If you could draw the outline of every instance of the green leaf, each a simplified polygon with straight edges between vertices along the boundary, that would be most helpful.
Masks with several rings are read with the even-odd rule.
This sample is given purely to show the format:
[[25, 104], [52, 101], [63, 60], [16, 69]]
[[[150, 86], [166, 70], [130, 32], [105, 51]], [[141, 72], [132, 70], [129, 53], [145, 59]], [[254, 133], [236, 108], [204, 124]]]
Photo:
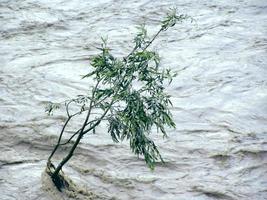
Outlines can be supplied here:
[[45, 107], [45, 112], [49, 115], [53, 115], [53, 111], [60, 108], [60, 104], [58, 103], [48, 102]]

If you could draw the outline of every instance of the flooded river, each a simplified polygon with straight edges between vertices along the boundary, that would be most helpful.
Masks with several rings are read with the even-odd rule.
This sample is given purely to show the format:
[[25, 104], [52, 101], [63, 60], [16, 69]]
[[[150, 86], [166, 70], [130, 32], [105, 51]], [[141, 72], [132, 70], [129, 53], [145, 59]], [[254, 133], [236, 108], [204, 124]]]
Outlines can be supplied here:
[[[0, 0], [0, 182], [0, 200], [13, 200], [56, 199], [57, 197], [43, 189], [41, 175], [45, 167], [46, 160], [55, 142], [65, 117], [60, 111], [52, 116], [47, 116], [43, 110], [48, 101], [61, 101], [86, 92], [94, 82], [80, 79], [90, 68], [88, 58], [97, 53], [96, 47], [101, 41], [99, 36], [108, 36], [113, 55], [124, 56], [131, 50], [133, 37], [136, 32], [135, 26], [146, 21], [150, 35], [158, 29], [159, 22], [170, 7], [177, 7], [180, 12], [191, 15], [196, 21], [192, 24], [188, 22], [176, 26], [169, 31], [162, 34], [153, 47], [157, 49], [162, 58], [162, 63], [180, 72], [168, 89], [174, 105], [172, 110], [177, 126], [176, 130], [169, 130], [166, 140], [155, 132], [154, 138], [166, 162], [165, 166], [160, 163], [153, 172], [149, 170], [142, 159], [131, 154], [128, 143], [114, 144], [103, 125], [96, 130], [96, 134], [86, 136], [77, 150], [75, 156], [64, 170], [77, 184], [82, 185], [102, 199], [139, 200], [209, 200], [217, 199], [238, 200], [267, 200], [267, 0], [202, 1], [190, 0], [181, 1], [159, 0], [155, 1], [143, 0], [100, 0], [96, 1], [68, 0]], [[63, 150], [58, 153], [58, 159], [65, 155]], [[81, 122], [78, 121], [71, 125], [76, 128]]]

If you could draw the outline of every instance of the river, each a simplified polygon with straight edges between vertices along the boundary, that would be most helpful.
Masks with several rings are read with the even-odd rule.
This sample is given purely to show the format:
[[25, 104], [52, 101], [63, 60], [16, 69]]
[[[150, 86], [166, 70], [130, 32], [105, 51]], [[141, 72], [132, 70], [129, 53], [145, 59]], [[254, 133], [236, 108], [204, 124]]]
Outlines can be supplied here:
[[[47, 116], [43, 110], [48, 101], [61, 101], [87, 92], [94, 83], [89, 80], [81, 80], [81, 76], [89, 72], [89, 57], [98, 53], [96, 47], [101, 43], [100, 36], [108, 36], [113, 55], [124, 56], [131, 50], [136, 25], [146, 22], [149, 34], [153, 34], [159, 27], [159, 23], [169, 7], [177, 7], [178, 11], [190, 15], [196, 20], [192, 23], [188, 22], [180, 24], [165, 32], [156, 40], [153, 48], [157, 49], [162, 59], [162, 64], [179, 71], [178, 75], [167, 90], [172, 96], [173, 108], [171, 109], [177, 126], [175, 130], [168, 130], [168, 138], [164, 139], [155, 132], [154, 138], [167, 164], [157, 164], [155, 171], [149, 171], [141, 157], [140, 160], [130, 152], [128, 143], [114, 144], [107, 133], [104, 125], [97, 129], [95, 134], [84, 137], [71, 162], [63, 169], [77, 184], [82, 185], [102, 199], [199, 200], [227, 199], [232, 200], [267, 200], [267, 0], [244, 0], [204, 1], [188, 0], [181, 1], [161, 0], [150, 1], [146, 0], [100, 0], [96, 1], [68, 0], [0, 0], [0, 180], [0, 200], [67, 199], [44, 189], [44, 182], [41, 175], [45, 168], [46, 160], [54, 145], [65, 117], [60, 111], [52, 116]], [[63, 150], [58, 153], [58, 160], [65, 154]], [[76, 121], [71, 125], [76, 128], [80, 123]]]

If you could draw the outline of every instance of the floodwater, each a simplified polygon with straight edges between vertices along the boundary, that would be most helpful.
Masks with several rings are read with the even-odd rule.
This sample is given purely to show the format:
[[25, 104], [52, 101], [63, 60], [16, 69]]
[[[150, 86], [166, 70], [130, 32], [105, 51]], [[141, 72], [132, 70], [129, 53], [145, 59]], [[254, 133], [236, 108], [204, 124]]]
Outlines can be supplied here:
[[[61, 101], [87, 92], [94, 82], [80, 79], [90, 68], [88, 58], [97, 53], [96, 47], [100, 42], [100, 36], [108, 36], [110, 45], [115, 56], [125, 56], [131, 49], [133, 36], [136, 31], [135, 26], [145, 21], [148, 25], [149, 34], [153, 34], [158, 29], [158, 25], [168, 8], [176, 6], [179, 11], [191, 15], [197, 22], [178, 25], [161, 35], [153, 47], [158, 50], [162, 58], [162, 63], [180, 72], [168, 89], [174, 105], [172, 110], [177, 126], [176, 130], [169, 130], [168, 137], [164, 139], [155, 132], [154, 138], [166, 162], [165, 166], [160, 163], [153, 172], [148, 169], [142, 159], [135, 156], [130, 152], [128, 143], [114, 144], [103, 125], [96, 130], [96, 134], [86, 136], [77, 150], [75, 156], [64, 170], [76, 183], [86, 188], [103, 199], [198, 200], [226, 199], [233, 200], [267, 200], [267, 0], [183, 1], [115, 0], [79, 1], [56, 0], [52, 1], [40, 0], [0, 0], [0, 149], [0, 200], [13, 200], [53, 199], [57, 197], [43, 189], [41, 175], [45, 167], [46, 160], [55, 142], [65, 117], [60, 111], [49, 117], [43, 112], [47, 101]], [[57, 154], [56, 159], [60, 159], [64, 154], [64, 149]], [[72, 123], [72, 127], [76, 127], [82, 122], [78, 120]]]

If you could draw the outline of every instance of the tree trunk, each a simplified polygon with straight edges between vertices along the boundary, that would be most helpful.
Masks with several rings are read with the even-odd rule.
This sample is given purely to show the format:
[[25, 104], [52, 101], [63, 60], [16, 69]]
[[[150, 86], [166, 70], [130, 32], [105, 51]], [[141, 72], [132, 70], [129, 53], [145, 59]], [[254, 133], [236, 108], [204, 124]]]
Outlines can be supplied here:
[[[58, 173], [62, 170], [62, 168], [70, 159], [73, 155], [73, 154], [81, 139], [84, 133], [83, 132], [86, 126], [90, 116], [92, 103], [90, 103], [90, 108], [88, 111], [87, 115], [80, 132], [75, 142], [67, 156], [64, 158], [50, 175], [53, 181], [57, 188], [61, 191], [61, 188], [63, 188], [66, 186], [68, 186], [67, 182], [63, 179], [65, 178]], [[51, 163], [49, 160], [47, 161]]]
[[83, 135], [81, 131], [80, 133], [74, 144], [71, 149], [67, 156], [63, 159], [55, 169], [50, 175], [53, 181], [57, 188], [61, 191], [61, 189], [67, 187], [69, 185], [62, 175], [60, 174], [60, 170], [61, 172], [63, 166], [68, 162], [73, 155], [73, 154], [81, 139]]

